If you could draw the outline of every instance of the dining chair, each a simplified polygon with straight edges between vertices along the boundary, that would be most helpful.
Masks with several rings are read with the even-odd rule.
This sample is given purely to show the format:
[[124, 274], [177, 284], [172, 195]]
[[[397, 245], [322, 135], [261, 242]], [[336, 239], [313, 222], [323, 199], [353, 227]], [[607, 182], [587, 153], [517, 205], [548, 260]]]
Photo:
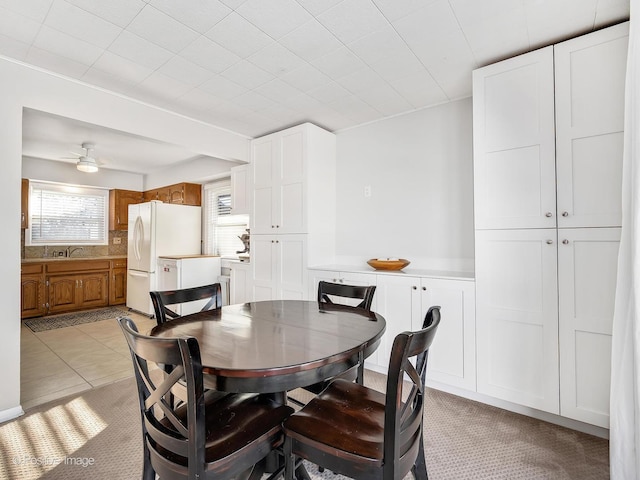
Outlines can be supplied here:
[[[323, 303], [334, 304], [338, 297], [351, 299], [362, 300], [356, 305], [344, 305], [356, 308], [362, 308], [370, 312], [376, 286], [359, 286], [320, 281], [318, 285], [317, 299], [319, 303]], [[339, 375], [339, 377], [362, 384], [364, 376], [364, 358], [362, 358], [356, 366]], [[316, 395], [326, 388], [332, 379], [337, 377], [334, 377], [300, 388]], [[288, 400], [296, 405], [303, 406], [304, 402], [296, 398], [289, 395]]]
[[318, 293], [317, 291], [318, 302], [329, 303], [334, 303], [331, 297], [338, 297], [354, 299], [361, 299], [362, 301], [354, 306], [359, 307], [370, 311], [376, 287], [377, 286], [361, 286], [333, 283], [332, 282], [320, 281], [318, 285]]
[[[282, 423], [293, 411], [290, 407], [277, 403], [270, 397], [258, 394], [236, 394], [204, 389], [201, 359], [198, 342], [194, 337], [164, 338], [147, 336], [139, 333], [134, 322], [129, 317], [119, 317], [118, 321], [129, 346], [137, 385], [142, 425], [144, 451], [143, 480], [153, 480], [157, 473], [162, 480], [187, 479], [209, 479], [224, 480], [233, 477], [259, 479], [264, 471], [267, 457], [283, 445]], [[186, 383], [188, 401], [177, 406], [168, 399], [173, 386], [181, 379]], [[171, 375], [154, 374], [159, 370], [152, 368], [156, 364], [172, 365]], [[273, 474], [282, 474], [282, 467]]]
[[175, 311], [167, 307], [198, 301], [206, 301], [201, 311], [222, 308], [222, 295], [220, 282], [208, 285], [175, 290], [157, 291], [151, 291], [150, 294], [156, 318], [157, 325], [182, 316]]
[[284, 422], [285, 440], [285, 480], [293, 480], [295, 462], [304, 459], [332, 471], [356, 479], [379, 480], [401, 480], [411, 470], [417, 480], [427, 480], [428, 476], [424, 456], [423, 429], [423, 413], [425, 397], [425, 375], [429, 348], [434, 338], [440, 319], [440, 306], [432, 306], [426, 314], [422, 330], [400, 333], [394, 338], [387, 377], [386, 390], [384, 394], [370, 388], [341, 379], [336, 379], [322, 392]]

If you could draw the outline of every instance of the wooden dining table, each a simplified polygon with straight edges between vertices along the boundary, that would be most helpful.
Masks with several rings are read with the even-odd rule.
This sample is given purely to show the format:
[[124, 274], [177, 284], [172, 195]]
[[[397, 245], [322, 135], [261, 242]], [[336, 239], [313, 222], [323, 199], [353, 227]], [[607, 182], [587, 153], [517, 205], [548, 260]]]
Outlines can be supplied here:
[[365, 359], [378, 348], [386, 327], [385, 319], [379, 314], [362, 309], [312, 301], [288, 300], [271, 300], [225, 306], [220, 309], [190, 314], [154, 327], [149, 335], [161, 337], [192, 336], [199, 341], [205, 387], [228, 392], [246, 392], [278, 394], [327, 379], [356, 366], [361, 369]]

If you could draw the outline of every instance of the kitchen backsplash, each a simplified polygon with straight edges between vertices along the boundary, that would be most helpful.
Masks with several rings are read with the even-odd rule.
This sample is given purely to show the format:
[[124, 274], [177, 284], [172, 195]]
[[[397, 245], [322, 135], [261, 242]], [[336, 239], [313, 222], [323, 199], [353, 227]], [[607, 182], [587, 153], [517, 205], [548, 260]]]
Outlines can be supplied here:
[[[128, 231], [109, 231], [109, 245], [82, 245], [83, 250], [73, 253], [74, 258], [90, 257], [113, 256], [127, 256], [127, 245]], [[64, 251], [68, 245], [44, 246], [25, 246], [25, 231], [21, 229], [21, 250], [22, 258], [41, 258], [53, 257], [53, 251]], [[114, 243], [114, 238], [119, 238], [120, 243]], [[45, 257], [45, 249], [49, 254]], [[76, 246], [71, 245], [72, 249]]]

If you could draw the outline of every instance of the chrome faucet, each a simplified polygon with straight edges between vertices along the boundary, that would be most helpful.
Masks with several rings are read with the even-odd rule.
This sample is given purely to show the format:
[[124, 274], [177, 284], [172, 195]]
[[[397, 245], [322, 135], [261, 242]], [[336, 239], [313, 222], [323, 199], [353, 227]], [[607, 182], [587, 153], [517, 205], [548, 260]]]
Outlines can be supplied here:
[[66, 250], [65, 252], [65, 256], [67, 257], [71, 257], [74, 252], [78, 251], [82, 251], [84, 250], [83, 247], [77, 247], [73, 248], [69, 246]]

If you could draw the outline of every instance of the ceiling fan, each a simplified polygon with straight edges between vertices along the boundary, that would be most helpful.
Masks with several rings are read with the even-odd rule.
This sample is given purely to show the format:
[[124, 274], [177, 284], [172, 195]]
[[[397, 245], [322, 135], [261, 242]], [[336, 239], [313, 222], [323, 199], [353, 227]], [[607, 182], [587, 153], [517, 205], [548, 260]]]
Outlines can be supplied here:
[[76, 165], [78, 170], [83, 172], [92, 173], [97, 172], [99, 168], [97, 160], [93, 155], [95, 144], [86, 142], [81, 144], [81, 148], [85, 150], [84, 154], [75, 154], [79, 156]]

